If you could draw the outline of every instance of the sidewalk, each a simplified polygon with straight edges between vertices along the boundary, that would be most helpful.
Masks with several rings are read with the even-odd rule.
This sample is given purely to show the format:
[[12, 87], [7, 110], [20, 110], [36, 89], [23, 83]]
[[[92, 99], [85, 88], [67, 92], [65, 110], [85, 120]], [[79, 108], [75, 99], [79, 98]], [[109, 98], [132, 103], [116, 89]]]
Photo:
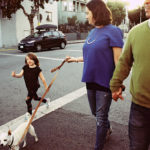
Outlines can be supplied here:
[[[58, 110], [38, 120], [33, 123], [37, 132], [39, 138], [39, 142], [37, 144], [33, 144], [33, 140], [27, 140], [31, 142], [30, 143], [25, 150], [92, 150], [94, 149], [95, 139], [95, 119], [91, 116], [83, 114], [77, 113], [72, 112], [61, 109], [58, 109]], [[127, 126], [121, 125], [114, 122], [110, 122], [113, 128], [113, 132], [109, 140], [106, 144], [104, 150], [128, 150], [128, 135]]]
[[0, 47], [0, 51], [11, 50], [15, 50], [19, 48], [17, 46], [13, 46], [11, 47], [4, 47], [6, 48]]
[[[27, 147], [22, 149], [25, 150], [94, 150], [95, 138], [95, 129], [96, 131], [95, 123], [95, 119], [90, 115], [83, 114], [79, 113], [77, 113], [60, 108], [52, 113], [48, 114], [41, 118], [33, 122], [33, 126], [35, 127], [35, 130], [39, 139], [38, 143], [34, 143], [34, 138], [29, 135], [27, 137]], [[127, 126], [123, 125], [114, 122], [110, 122], [113, 128], [113, 132], [111, 136], [105, 145], [105, 146], [104, 150], [128, 150], [128, 139]], [[3, 148], [0, 150], [5, 150], [9, 148]]]

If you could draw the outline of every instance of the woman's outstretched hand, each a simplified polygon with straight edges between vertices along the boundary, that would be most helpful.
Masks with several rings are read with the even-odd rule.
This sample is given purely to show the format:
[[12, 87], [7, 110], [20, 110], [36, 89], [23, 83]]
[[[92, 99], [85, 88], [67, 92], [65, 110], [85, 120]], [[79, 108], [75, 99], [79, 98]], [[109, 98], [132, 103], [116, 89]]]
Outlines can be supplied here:
[[78, 62], [78, 59], [74, 57], [66, 56], [66, 62], [70, 63], [73, 62]]

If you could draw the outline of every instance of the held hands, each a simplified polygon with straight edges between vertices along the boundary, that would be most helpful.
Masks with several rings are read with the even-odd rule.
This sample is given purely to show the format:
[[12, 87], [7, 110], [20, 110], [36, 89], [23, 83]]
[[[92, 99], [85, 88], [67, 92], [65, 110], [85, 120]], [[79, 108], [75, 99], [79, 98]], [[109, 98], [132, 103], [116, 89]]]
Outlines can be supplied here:
[[120, 98], [122, 100], [124, 100], [124, 97], [122, 95], [122, 91], [126, 90], [125, 89], [125, 86], [123, 84], [119, 89], [118, 91], [112, 93], [112, 98], [116, 101]]

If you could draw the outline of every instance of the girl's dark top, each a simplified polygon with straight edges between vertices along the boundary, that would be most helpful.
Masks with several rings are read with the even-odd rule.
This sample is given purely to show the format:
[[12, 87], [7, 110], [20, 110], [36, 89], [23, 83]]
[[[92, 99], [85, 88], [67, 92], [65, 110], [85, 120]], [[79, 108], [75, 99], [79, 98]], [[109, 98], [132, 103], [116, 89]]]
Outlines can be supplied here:
[[40, 72], [42, 71], [39, 66], [37, 66], [34, 68], [29, 68], [28, 64], [27, 66], [26, 64], [23, 68], [24, 72], [24, 80], [28, 91], [30, 91], [37, 90], [40, 86], [38, 78]]

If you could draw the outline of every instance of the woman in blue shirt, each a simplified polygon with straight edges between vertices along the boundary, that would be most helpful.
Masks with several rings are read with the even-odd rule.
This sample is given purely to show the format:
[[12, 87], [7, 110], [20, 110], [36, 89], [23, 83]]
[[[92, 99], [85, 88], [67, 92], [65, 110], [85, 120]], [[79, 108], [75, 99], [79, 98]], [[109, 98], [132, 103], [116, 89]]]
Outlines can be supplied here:
[[92, 114], [96, 117], [96, 123], [97, 127], [96, 132], [96, 139], [95, 150], [102, 150], [104, 146], [105, 141], [112, 131], [111, 132], [110, 123], [108, 119], [108, 114], [112, 99], [111, 93], [109, 85], [110, 80], [113, 74], [114, 69], [120, 56], [123, 45], [123, 36], [121, 30], [117, 27], [111, 24], [112, 20], [112, 15], [110, 10], [102, 0], [92, 0], [87, 3], [87, 13], [86, 17], [88, 20], [89, 24], [93, 25], [94, 27], [89, 34], [84, 44], [83, 49], [83, 57], [74, 58], [70, 56], [68, 62], [84, 62], [83, 73], [82, 78], [82, 82], [85, 82], [86, 84], [88, 99]]

